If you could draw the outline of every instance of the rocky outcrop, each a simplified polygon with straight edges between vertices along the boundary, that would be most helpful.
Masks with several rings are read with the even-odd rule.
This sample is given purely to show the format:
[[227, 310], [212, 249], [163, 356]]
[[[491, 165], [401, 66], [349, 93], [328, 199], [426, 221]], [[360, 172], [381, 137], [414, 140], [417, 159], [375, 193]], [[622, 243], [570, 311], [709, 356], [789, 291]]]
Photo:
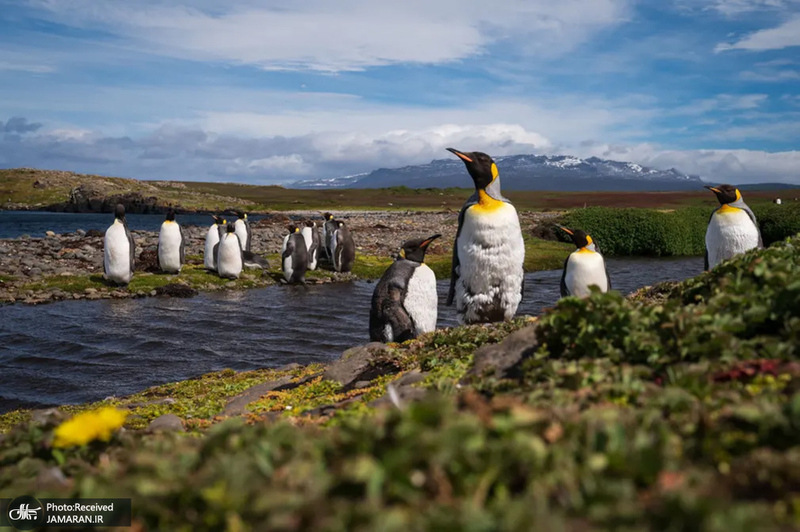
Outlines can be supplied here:
[[139, 192], [132, 192], [108, 195], [94, 185], [82, 184], [71, 189], [67, 202], [51, 205], [47, 210], [59, 212], [85, 212], [112, 213], [117, 204], [122, 204], [125, 208], [127, 213], [142, 214], [165, 213], [168, 209], [169, 205], [159, 204], [157, 196], [146, 196]]
[[354, 347], [344, 352], [341, 358], [330, 365], [323, 374], [324, 379], [340, 383], [345, 391], [353, 388], [358, 381], [370, 381], [380, 376], [399, 372], [400, 368], [393, 364], [390, 359], [389, 348], [383, 343], [373, 342], [362, 346]]
[[522, 363], [538, 349], [538, 342], [536, 334], [536, 325], [533, 324], [513, 333], [500, 343], [486, 345], [477, 350], [473, 357], [473, 365], [462, 380], [464, 384], [471, 383], [481, 379], [490, 378], [498, 379], [517, 378], [521, 376], [520, 368]]

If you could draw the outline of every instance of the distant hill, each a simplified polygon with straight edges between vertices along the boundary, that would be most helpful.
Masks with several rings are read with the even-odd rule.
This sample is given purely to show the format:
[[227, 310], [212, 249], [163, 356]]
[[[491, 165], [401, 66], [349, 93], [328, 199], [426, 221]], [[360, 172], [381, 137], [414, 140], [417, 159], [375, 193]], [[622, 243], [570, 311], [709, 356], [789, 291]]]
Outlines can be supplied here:
[[[695, 190], [704, 184], [698, 176], [685, 174], [675, 169], [659, 170], [632, 163], [607, 160], [594, 157], [585, 159], [564, 155], [551, 156], [541, 155], [513, 155], [494, 158], [500, 171], [502, 186], [504, 190], [593, 191], [666, 191]], [[471, 183], [461, 160], [454, 157], [449, 159], [437, 159], [428, 164], [391, 169], [383, 168], [368, 173], [338, 178], [300, 181], [290, 184], [289, 188], [312, 189], [341, 188], [378, 188], [398, 186], [421, 188], [471, 187]]]

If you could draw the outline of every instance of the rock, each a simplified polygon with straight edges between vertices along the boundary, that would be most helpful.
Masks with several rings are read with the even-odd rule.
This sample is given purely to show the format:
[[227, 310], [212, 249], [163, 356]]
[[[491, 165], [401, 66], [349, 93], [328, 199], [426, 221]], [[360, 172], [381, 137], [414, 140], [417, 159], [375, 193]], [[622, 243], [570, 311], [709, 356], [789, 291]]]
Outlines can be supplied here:
[[97, 293], [97, 289], [95, 288], [87, 288], [83, 291], [87, 294], [92, 294]]
[[156, 296], [158, 294], [157, 290], [151, 290], [149, 293], [150, 296]]
[[[393, 386], [396, 396], [399, 401], [399, 408], [404, 408], [410, 402], [422, 400], [430, 394], [429, 390], [420, 387], [408, 386], [397, 387], [392, 382], [388, 386]], [[398, 407], [392, 399], [391, 393], [387, 388], [387, 393], [383, 396], [368, 403], [369, 407], [383, 408], [390, 407], [394, 408]]]
[[473, 365], [461, 381], [465, 383], [490, 376], [499, 379], [520, 377], [519, 367], [522, 362], [534, 353], [538, 346], [538, 341], [536, 335], [536, 323], [513, 333], [500, 343], [483, 346], [476, 351], [473, 357]]
[[[85, 237], [104, 237], [104, 232], [94, 229], [90, 229], [92, 230], [87, 231], [84, 233]], [[82, 230], [78, 230], [78, 234], [80, 234]]]
[[395, 387], [410, 386], [416, 384], [423, 381], [428, 376], [429, 372], [421, 372], [418, 368], [405, 374], [394, 382]]
[[82, 229], [79, 229], [75, 231], [78, 236], [86, 236], [87, 234], [87, 232], [86, 231]]
[[41, 276], [42, 274], [42, 269], [37, 267], [35, 267], [30, 269], [27, 273], [28, 276], [33, 277]]
[[165, 414], [153, 420], [148, 426], [147, 431], [150, 432], [184, 432], [183, 420], [175, 414]]
[[331, 364], [323, 373], [323, 379], [341, 383], [345, 390], [349, 390], [359, 381], [370, 381], [377, 377], [398, 372], [399, 368], [391, 362], [380, 358], [389, 355], [388, 347], [383, 343], [373, 342], [366, 345], [352, 348], [344, 352], [341, 358]]
[[227, 288], [236, 288], [237, 284], [235, 281], [230, 281], [223, 285]]
[[159, 272], [157, 250], [153, 249], [145, 249], [140, 254], [138, 258], [135, 262], [135, 271], [152, 272]]
[[356, 389], [361, 389], [370, 387], [373, 383], [370, 381], [359, 381], [354, 384], [353, 388]]
[[154, 290], [156, 295], [174, 297], [179, 297], [186, 298], [193, 297], [198, 294], [198, 291], [185, 284], [175, 283], [172, 283], [159, 287]]
[[275, 371], [282, 371], [280, 372], [286, 371], [290, 371], [301, 367], [302, 366], [298, 363], [290, 363], [280, 367]]
[[293, 377], [289, 375], [276, 380], [262, 383], [251, 387], [239, 394], [233, 397], [227, 404], [220, 415], [229, 416], [240, 415], [244, 413], [248, 404], [252, 403], [267, 393], [273, 391], [281, 391], [293, 389], [319, 376], [319, 374], [312, 374], [296, 382], [292, 382]]
[[56, 234], [52, 231], [46, 231], [46, 236], [50, 238], [56, 237]]

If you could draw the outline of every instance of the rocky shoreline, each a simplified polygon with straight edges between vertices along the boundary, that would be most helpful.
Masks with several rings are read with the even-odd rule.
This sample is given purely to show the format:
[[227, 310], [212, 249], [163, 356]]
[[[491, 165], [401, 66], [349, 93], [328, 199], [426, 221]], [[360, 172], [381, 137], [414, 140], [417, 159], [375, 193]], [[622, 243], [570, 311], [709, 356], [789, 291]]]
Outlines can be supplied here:
[[[48, 231], [44, 237], [23, 236], [15, 239], [0, 239], [0, 304], [16, 303], [37, 304], [52, 301], [79, 299], [130, 298], [156, 296], [190, 296], [201, 290], [259, 288], [282, 282], [278, 256], [288, 225], [302, 219], [323, 220], [317, 211], [293, 211], [269, 214], [252, 225], [252, 250], [270, 260], [270, 271], [249, 270], [237, 281], [226, 281], [203, 269], [204, 242], [208, 226], [183, 225], [186, 241], [186, 263], [180, 277], [158, 273], [156, 254], [158, 233], [153, 231], [132, 231], [136, 246], [136, 273], [130, 286], [122, 288], [107, 285], [103, 279], [103, 233], [95, 230], [58, 234]], [[457, 227], [457, 214], [452, 212], [386, 212], [333, 211], [335, 216], [347, 223], [354, 235], [359, 256], [356, 269], [350, 274], [341, 274], [322, 267], [309, 275], [309, 283], [336, 282], [378, 277], [382, 271], [376, 266], [369, 271], [358, 269], [359, 264], [376, 260], [391, 260], [404, 240], [439, 233], [444, 236], [428, 249], [430, 260], [449, 260]], [[541, 222], [555, 214], [520, 212], [520, 220], [525, 234], [533, 234]]]

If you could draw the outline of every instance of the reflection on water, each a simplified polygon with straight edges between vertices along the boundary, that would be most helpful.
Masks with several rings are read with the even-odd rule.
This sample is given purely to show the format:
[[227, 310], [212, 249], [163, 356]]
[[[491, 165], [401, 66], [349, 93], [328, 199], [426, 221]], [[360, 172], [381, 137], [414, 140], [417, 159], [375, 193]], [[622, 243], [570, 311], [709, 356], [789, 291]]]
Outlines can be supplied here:
[[[374, 282], [360, 282], [306, 286], [278, 286], [255, 290], [210, 292], [188, 299], [153, 298], [129, 300], [66, 301], [33, 307], [20, 305], [3, 307], [0, 329], [0, 413], [17, 407], [83, 402], [132, 393], [152, 385], [174, 381], [225, 368], [243, 370], [284, 365], [290, 362], [306, 363], [330, 361], [347, 348], [367, 342], [369, 309]], [[663, 280], [678, 280], [701, 273], [702, 258], [682, 259], [608, 259], [613, 287], [623, 293]], [[526, 274], [525, 298], [517, 314], [537, 315], [558, 300], [561, 270]], [[439, 327], [455, 326], [454, 308], [444, 306], [449, 281], [440, 281]]]

